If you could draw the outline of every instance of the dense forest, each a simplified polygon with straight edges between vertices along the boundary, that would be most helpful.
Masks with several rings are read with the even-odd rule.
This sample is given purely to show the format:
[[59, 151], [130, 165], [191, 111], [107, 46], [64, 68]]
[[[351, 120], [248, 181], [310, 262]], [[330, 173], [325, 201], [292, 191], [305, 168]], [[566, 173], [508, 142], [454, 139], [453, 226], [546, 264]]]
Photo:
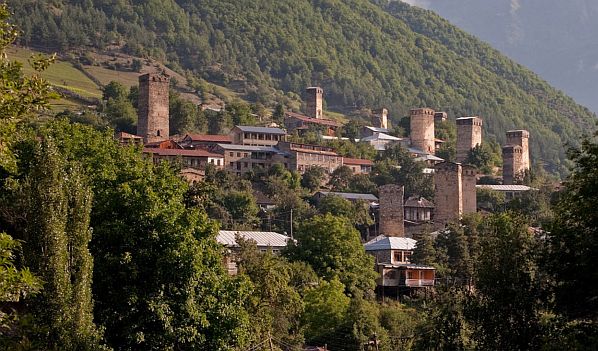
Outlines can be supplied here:
[[163, 61], [176, 70], [192, 74], [213, 82], [243, 90], [249, 98], [267, 104], [274, 104], [277, 98], [288, 93], [299, 93], [307, 86], [319, 84], [325, 89], [328, 108], [334, 110], [384, 106], [389, 108], [393, 121], [397, 122], [411, 107], [428, 106], [449, 112], [449, 116], [478, 115], [483, 117], [488, 138], [503, 143], [505, 130], [523, 127], [531, 131], [531, 150], [533, 157], [554, 172], [566, 172], [566, 158], [563, 144], [579, 145], [579, 136], [594, 128], [595, 115], [549, 85], [537, 76], [473, 37], [466, 34], [434, 14], [399, 2], [355, 0], [291, 1], [232, 1], [216, 0], [196, 1], [180, 0], [152, 1], [54, 0], [8, 1], [15, 13], [14, 20], [22, 32], [18, 43], [52, 51], [58, 51], [117, 48], [135, 56], [150, 56]]

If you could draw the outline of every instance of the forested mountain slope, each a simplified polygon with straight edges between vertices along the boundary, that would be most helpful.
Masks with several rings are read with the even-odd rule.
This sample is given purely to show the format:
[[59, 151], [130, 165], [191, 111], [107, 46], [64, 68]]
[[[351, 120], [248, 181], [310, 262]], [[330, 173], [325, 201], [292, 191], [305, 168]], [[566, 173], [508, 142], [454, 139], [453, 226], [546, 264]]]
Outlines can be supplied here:
[[244, 82], [246, 89], [264, 101], [272, 97], [272, 89], [300, 93], [309, 85], [321, 85], [325, 90], [328, 107], [332, 109], [387, 106], [395, 120], [405, 115], [410, 107], [425, 106], [448, 111], [451, 116], [479, 114], [484, 118], [487, 135], [504, 142], [504, 131], [513, 128], [528, 128], [532, 134], [531, 147], [535, 160], [542, 159], [554, 170], [562, 171], [565, 158], [564, 143], [576, 144], [581, 134], [594, 127], [595, 115], [549, 85], [537, 76], [432, 13], [397, 2], [354, 0], [175, 0], [43, 0], [8, 0], [15, 12], [14, 17], [22, 29], [21, 44], [62, 51], [88, 46], [100, 49], [117, 46], [134, 55], [150, 55], [161, 59], [182, 70], [190, 70], [206, 79], [226, 85]]

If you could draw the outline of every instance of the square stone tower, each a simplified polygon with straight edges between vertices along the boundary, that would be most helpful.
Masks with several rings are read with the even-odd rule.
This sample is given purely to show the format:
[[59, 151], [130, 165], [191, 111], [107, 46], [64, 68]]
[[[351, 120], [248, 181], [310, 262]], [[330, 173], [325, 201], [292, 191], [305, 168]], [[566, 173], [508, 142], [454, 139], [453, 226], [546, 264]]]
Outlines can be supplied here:
[[166, 140], [169, 138], [169, 76], [155, 73], [152, 73], [139, 76], [138, 120], [137, 129], [137, 135], [143, 138], [144, 143]]
[[456, 161], [462, 163], [466, 161], [470, 150], [477, 146], [482, 144], [482, 119], [476, 116], [474, 117], [462, 117], [456, 119], [457, 131]]
[[523, 148], [518, 145], [507, 145], [502, 147], [503, 169], [503, 184], [510, 185], [515, 183], [521, 179], [523, 171], [526, 169], [523, 165]]
[[395, 237], [405, 237], [404, 222], [404, 188], [405, 187], [393, 184], [390, 184], [379, 187], [379, 233], [383, 235]]
[[507, 141], [507, 145], [517, 145], [522, 148], [522, 152], [521, 167], [526, 170], [530, 168], [529, 143], [529, 132], [526, 130], [512, 130], [506, 132]]
[[308, 117], [319, 119], [323, 118], [323, 89], [319, 87], [308, 87], [306, 90], [307, 94], [306, 107], [307, 110], [306, 113]]
[[452, 162], [442, 162], [434, 166], [435, 171], [434, 175], [435, 193], [435, 204], [434, 221], [436, 229], [443, 229], [447, 223], [453, 221], [458, 221], [463, 213], [463, 195], [462, 168], [461, 164]]
[[372, 111], [372, 126], [378, 128], [388, 129], [388, 110], [385, 108], [381, 108]]
[[431, 154], [435, 153], [434, 117], [435, 111], [429, 108], [419, 108], [410, 110], [410, 133], [411, 145], [416, 148], [420, 149], [425, 152]]
[[462, 165], [462, 188], [463, 214], [476, 213], [477, 211], [477, 195], [476, 188], [477, 176], [478, 172], [476, 167], [469, 165]]

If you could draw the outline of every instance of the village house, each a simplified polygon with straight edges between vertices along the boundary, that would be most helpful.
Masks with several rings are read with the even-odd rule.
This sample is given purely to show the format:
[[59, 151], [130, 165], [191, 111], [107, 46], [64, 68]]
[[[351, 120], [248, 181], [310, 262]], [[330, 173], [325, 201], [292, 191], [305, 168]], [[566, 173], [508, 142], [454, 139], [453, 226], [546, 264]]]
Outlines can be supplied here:
[[371, 137], [372, 136], [378, 133], [387, 134], [387, 136], [390, 132], [388, 129], [379, 127], [369, 126], [363, 126], [360, 131], [360, 134], [361, 138]]
[[476, 185], [476, 189], [486, 189], [494, 191], [505, 194], [505, 200], [511, 200], [520, 197], [525, 193], [531, 191], [537, 191], [538, 189], [523, 185], [489, 185], [485, 184], [483, 185]]
[[279, 128], [244, 126], [236, 126], [230, 131], [230, 136], [233, 144], [241, 145], [264, 146], [273, 146], [277, 145], [279, 141], [285, 141], [286, 136], [286, 132]]
[[213, 151], [220, 154], [224, 157], [224, 168], [232, 173], [242, 174], [259, 168], [264, 169], [271, 167], [275, 163], [281, 163], [285, 168], [289, 168], [291, 160], [289, 154], [281, 151], [275, 147], [269, 146], [255, 146], [247, 145], [225, 144], [217, 144]]
[[434, 204], [430, 201], [422, 197], [418, 196], [412, 196], [407, 199], [404, 204], [405, 220], [410, 221], [415, 223], [419, 223], [428, 222], [432, 220], [432, 216], [434, 208]]
[[125, 132], [122, 132], [122, 131], [117, 133], [115, 137], [122, 145], [135, 144], [142, 144], [143, 142], [143, 138], [139, 136]]
[[333, 120], [319, 118], [321, 119], [311, 118], [303, 114], [287, 111], [285, 115], [284, 123], [287, 129], [289, 134], [296, 133], [301, 136], [308, 131], [316, 131], [325, 136], [335, 136], [337, 131], [341, 124]]
[[200, 148], [208, 149], [218, 144], [231, 144], [233, 139], [228, 135], [217, 135], [195, 134], [186, 134], [183, 138], [180, 143], [183, 147], [191, 149]]
[[401, 138], [389, 135], [385, 133], [375, 132], [371, 136], [363, 137], [359, 142], [365, 142], [370, 144], [377, 152], [382, 152], [388, 148], [388, 146], [395, 144], [400, 144], [405, 147], [409, 146], [409, 138]]
[[315, 166], [320, 166], [328, 172], [331, 173], [338, 167], [342, 166], [342, 160], [343, 158], [336, 153], [333, 148], [317, 145], [293, 143], [289, 142], [279, 142], [278, 147], [279, 150], [290, 155], [288, 167], [285, 165], [286, 168], [303, 173], [310, 167]]
[[338, 196], [342, 198], [352, 202], [360, 201], [365, 201], [371, 205], [377, 204], [378, 199], [374, 194], [357, 193], [333, 192], [322, 191], [318, 191], [314, 196], [314, 200], [318, 201], [327, 196]]
[[224, 264], [228, 271], [229, 275], [237, 275], [237, 265], [235, 253], [239, 246], [236, 239], [237, 235], [245, 239], [254, 241], [261, 252], [265, 252], [270, 250], [275, 254], [279, 254], [287, 245], [291, 238], [287, 236], [274, 232], [250, 231], [240, 231], [220, 230], [216, 238], [217, 242], [227, 248], [227, 252], [224, 258]]
[[402, 237], [387, 237], [382, 235], [377, 237], [365, 244], [365, 251], [369, 254], [375, 257], [375, 268], [380, 277], [376, 281], [379, 292], [386, 293], [394, 293], [398, 294], [409, 290], [410, 289], [432, 287], [435, 283], [435, 268], [428, 266], [415, 264], [411, 262], [411, 257], [416, 244], [414, 239]]
[[155, 147], [157, 148], [144, 148], [143, 153], [152, 159], [154, 163], [158, 164], [162, 161], [168, 161], [172, 163], [180, 162], [183, 168], [190, 168], [204, 170], [208, 164], [214, 165], [217, 168], [223, 169], [224, 165], [224, 157], [219, 154], [212, 153], [206, 150], [200, 149], [195, 150], [175, 149], [166, 149]]
[[373, 162], [367, 159], [363, 159], [349, 158], [343, 157], [342, 161], [343, 165], [350, 168], [354, 174], [368, 174], [372, 171]]

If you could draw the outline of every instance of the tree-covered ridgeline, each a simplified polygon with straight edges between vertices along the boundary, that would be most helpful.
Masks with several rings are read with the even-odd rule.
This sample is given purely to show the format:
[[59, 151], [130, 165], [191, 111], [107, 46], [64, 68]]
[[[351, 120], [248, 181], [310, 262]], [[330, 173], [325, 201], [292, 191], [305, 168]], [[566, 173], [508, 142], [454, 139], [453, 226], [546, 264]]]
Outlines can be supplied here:
[[481, 115], [488, 138], [504, 143], [504, 131], [515, 128], [530, 129], [532, 154], [554, 172], [565, 172], [566, 158], [562, 144], [578, 145], [580, 135], [594, 128], [594, 115], [532, 73], [473, 37], [466, 34], [434, 14], [399, 2], [355, 0], [273, 1], [176, 0], [135, 2], [131, 1], [75, 0], [41, 1], [9, 1], [15, 12], [14, 20], [22, 31], [19, 43], [53, 51], [104, 49], [116, 45], [126, 52], [138, 56], [151, 56], [168, 63], [172, 67], [220, 84], [238, 87], [241, 80], [245, 94], [273, 107], [276, 97], [288, 92], [301, 93], [306, 86], [320, 85], [325, 89], [328, 107], [334, 109], [386, 106], [395, 124], [411, 107], [428, 106], [449, 112], [451, 117]]

